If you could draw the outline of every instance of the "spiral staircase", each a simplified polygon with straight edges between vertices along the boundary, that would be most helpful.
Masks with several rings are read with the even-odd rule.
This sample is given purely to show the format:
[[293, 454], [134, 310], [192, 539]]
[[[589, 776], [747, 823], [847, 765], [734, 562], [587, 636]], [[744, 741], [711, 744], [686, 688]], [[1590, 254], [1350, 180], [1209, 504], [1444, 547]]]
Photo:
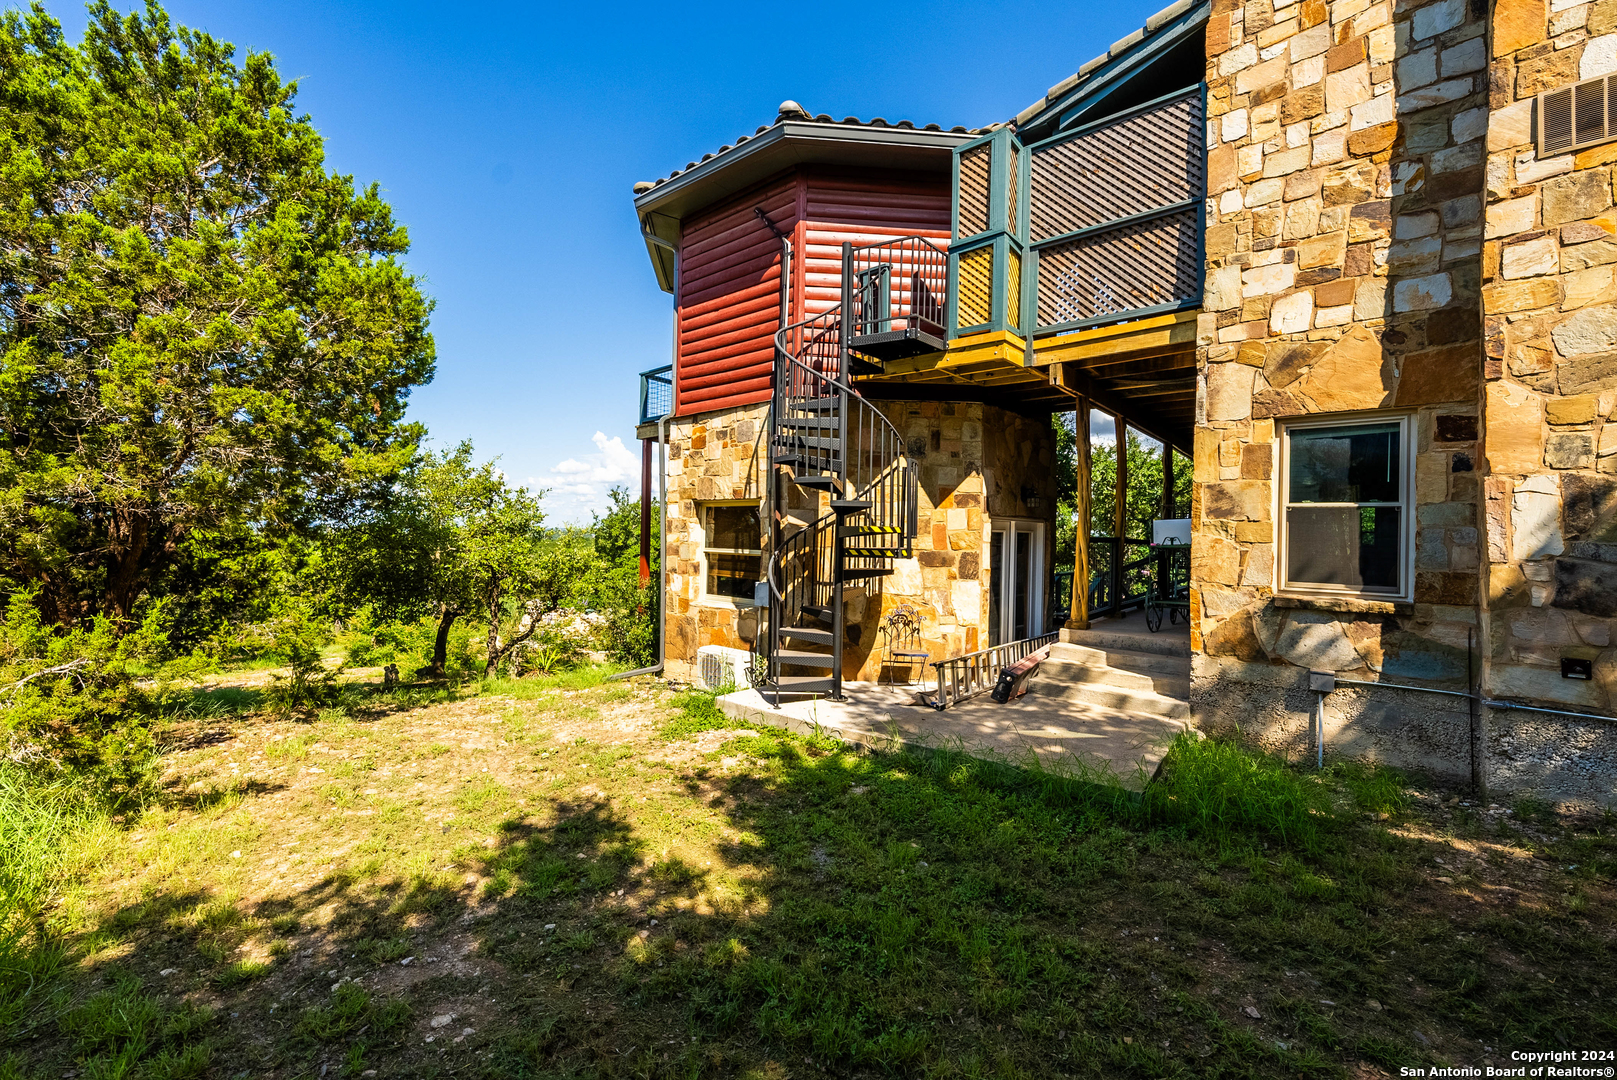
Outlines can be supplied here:
[[753, 685], [772, 697], [814, 695], [840, 699], [846, 630], [844, 587], [890, 574], [895, 560], [912, 557], [918, 517], [918, 467], [908, 458], [900, 432], [852, 386], [851, 375], [879, 371], [884, 360], [943, 349], [943, 253], [922, 238], [908, 238], [844, 251], [842, 300], [830, 310], [786, 327], [777, 334], [769, 449], [772, 466], [789, 468], [792, 482], [810, 495], [815, 520], [797, 523], [778, 506], [772, 507], [772, 550], [766, 569], [769, 600], [754, 641]]

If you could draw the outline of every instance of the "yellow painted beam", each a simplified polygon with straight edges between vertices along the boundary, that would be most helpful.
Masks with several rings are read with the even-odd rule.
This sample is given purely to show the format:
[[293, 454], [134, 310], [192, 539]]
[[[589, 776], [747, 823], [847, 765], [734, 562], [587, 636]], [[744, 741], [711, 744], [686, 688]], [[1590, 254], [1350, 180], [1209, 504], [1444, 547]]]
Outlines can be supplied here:
[[1034, 346], [1034, 367], [1063, 362], [1081, 362], [1087, 359], [1122, 354], [1143, 354], [1193, 348], [1196, 340], [1197, 312], [1193, 310], [1168, 314], [1036, 340]]
[[1014, 363], [1020, 366], [1025, 355], [1025, 339], [1007, 331], [981, 333], [950, 341], [948, 349], [938, 366], [950, 367], [989, 360]]

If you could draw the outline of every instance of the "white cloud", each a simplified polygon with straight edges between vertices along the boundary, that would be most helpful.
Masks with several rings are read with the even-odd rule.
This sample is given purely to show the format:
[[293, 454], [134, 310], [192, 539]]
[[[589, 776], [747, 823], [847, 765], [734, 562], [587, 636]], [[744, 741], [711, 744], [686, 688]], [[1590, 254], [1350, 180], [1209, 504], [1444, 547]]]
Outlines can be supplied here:
[[607, 495], [611, 487], [619, 485], [634, 487], [638, 477], [640, 463], [637, 454], [626, 446], [621, 438], [598, 431], [592, 436], [595, 452], [568, 458], [551, 467], [549, 478], [529, 478], [528, 487], [548, 489], [551, 519], [573, 523], [587, 523], [592, 514], [605, 510], [608, 505]]

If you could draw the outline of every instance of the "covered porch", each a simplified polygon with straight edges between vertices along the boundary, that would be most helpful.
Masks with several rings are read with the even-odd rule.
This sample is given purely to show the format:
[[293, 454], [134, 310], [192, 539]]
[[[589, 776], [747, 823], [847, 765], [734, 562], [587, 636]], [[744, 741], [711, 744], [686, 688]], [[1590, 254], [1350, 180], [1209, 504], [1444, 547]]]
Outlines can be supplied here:
[[[868, 398], [984, 402], [1023, 412], [1072, 415], [1074, 519], [1073, 552], [1062, 552], [1052, 565], [1046, 628], [1088, 629], [1095, 618], [1117, 619], [1146, 609], [1152, 589], [1167, 594], [1173, 569], [1166, 551], [1151, 551], [1153, 519], [1178, 520], [1189, 516], [1188, 486], [1196, 400], [1195, 353], [1196, 311], [1185, 310], [1028, 340], [1009, 332], [991, 332], [955, 339], [946, 350], [884, 364], [882, 372], [856, 379], [857, 389]], [[1102, 488], [1096, 489], [1096, 422], [1112, 427], [1111, 448], [1103, 448]], [[1152, 497], [1142, 504], [1140, 476], [1131, 476], [1131, 458], [1136, 469], [1145, 459], [1159, 479]], [[1189, 609], [1170, 609], [1164, 627], [1178, 624]], [[1152, 450], [1131, 434], [1157, 443]]]

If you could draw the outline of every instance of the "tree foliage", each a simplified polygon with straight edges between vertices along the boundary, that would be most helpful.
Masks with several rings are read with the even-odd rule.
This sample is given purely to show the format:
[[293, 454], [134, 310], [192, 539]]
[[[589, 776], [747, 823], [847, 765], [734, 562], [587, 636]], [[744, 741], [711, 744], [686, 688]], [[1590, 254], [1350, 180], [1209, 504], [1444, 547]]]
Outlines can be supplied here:
[[202, 537], [269, 541], [318, 519], [354, 485], [394, 471], [407, 459], [420, 432], [403, 420], [408, 391], [434, 372], [428, 301], [397, 260], [409, 243], [375, 185], [358, 191], [350, 178], [325, 171], [322, 142], [308, 118], [294, 115], [296, 84], [282, 81], [267, 54], [253, 52], [238, 66], [232, 46], [172, 24], [159, 6], [124, 18], [97, 0], [82, 44], [72, 47], [40, 5], [0, 16], [0, 539], [0, 572], [35, 587], [46, 620], [67, 625], [102, 615], [126, 625], [145, 592]]

